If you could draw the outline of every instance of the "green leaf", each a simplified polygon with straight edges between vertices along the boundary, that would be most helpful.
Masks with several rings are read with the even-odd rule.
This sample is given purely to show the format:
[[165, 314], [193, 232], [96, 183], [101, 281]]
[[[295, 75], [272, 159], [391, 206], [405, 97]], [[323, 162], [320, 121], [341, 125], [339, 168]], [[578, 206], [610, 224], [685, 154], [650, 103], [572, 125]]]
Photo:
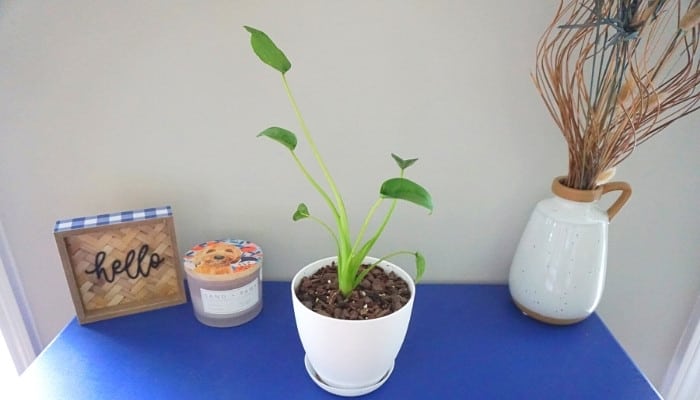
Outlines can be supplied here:
[[416, 283], [420, 281], [425, 271], [426, 267], [426, 262], [425, 258], [421, 253], [417, 252], [415, 253], [416, 263], [416, 277], [415, 281]]
[[251, 35], [251, 45], [256, 55], [265, 63], [269, 65], [283, 74], [290, 70], [291, 64], [285, 55], [264, 32], [248, 26], [243, 26]]
[[308, 218], [310, 215], [308, 208], [304, 203], [300, 203], [297, 209], [293, 215], [293, 221], [298, 221], [302, 219]]
[[416, 183], [406, 178], [393, 178], [384, 182], [381, 187], [380, 192], [381, 197], [385, 198], [398, 199], [408, 201], [423, 207], [432, 212], [433, 210], [432, 198], [428, 191]]
[[404, 160], [395, 154], [393, 152], [391, 155], [394, 159], [398, 165], [401, 170], [404, 170], [414, 164], [419, 159], [414, 159]]
[[282, 144], [290, 150], [293, 151], [295, 150], [297, 143], [297, 139], [295, 134], [285, 129], [278, 127], [271, 127], [266, 129], [257, 135], [257, 137], [264, 136], [268, 137]]

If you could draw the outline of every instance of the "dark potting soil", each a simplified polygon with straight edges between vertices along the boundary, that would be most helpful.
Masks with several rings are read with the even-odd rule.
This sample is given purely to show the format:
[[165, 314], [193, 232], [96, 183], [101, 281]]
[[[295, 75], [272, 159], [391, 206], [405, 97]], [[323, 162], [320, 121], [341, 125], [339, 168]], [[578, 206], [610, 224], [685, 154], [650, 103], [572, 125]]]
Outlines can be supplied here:
[[[303, 277], [296, 291], [296, 296], [306, 307], [320, 314], [340, 319], [353, 320], [364, 320], [378, 318], [393, 313], [407, 303], [411, 295], [408, 284], [401, 278], [393, 272], [386, 273], [381, 267], [374, 267], [346, 299], [338, 290], [337, 267], [335, 263], [320, 269], [310, 277]], [[367, 268], [366, 264], [361, 268]]]

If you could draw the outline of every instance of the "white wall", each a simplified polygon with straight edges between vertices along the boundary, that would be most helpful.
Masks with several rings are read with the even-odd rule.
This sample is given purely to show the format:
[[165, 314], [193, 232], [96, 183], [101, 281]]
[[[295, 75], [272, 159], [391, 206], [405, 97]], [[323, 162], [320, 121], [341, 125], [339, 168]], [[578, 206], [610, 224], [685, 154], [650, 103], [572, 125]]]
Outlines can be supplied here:
[[[333, 251], [324, 231], [309, 222], [291, 223], [290, 214], [300, 200], [322, 215], [323, 205], [280, 146], [254, 136], [272, 124], [297, 129], [277, 75], [251, 55], [244, 23], [266, 30], [289, 55], [294, 67], [288, 76], [302, 108], [355, 217], [359, 219], [374, 200], [381, 181], [395, 173], [389, 152], [421, 159], [408, 175], [431, 189], [437, 208], [432, 216], [410, 205], [401, 207], [376, 252], [398, 248], [421, 249], [429, 259], [428, 281], [506, 282], [510, 259], [535, 201], [548, 196], [552, 177], [566, 172], [566, 148], [530, 81], [536, 43], [557, 2], [511, 2], [506, 11], [499, 2], [407, 1], [165, 1], [8, 0], [0, 3], [0, 213], [42, 341], [46, 344], [74, 314], [52, 233], [53, 222], [61, 218], [167, 204], [174, 208], [180, 251], [202, 240], [227, 236], [255, 240], [266, 250], [265, 279], [288, 279], [301, 265]], [[695, 208], [700, 201], [698, 114], [641, 147], [619, 170], [617, 178], [629, 181], [635, 189], [633, 199], [611, 224], [608, 286], [599, 311], [615, 335], [654, 382], [659, 384], [700, 287], [700, 217]]]

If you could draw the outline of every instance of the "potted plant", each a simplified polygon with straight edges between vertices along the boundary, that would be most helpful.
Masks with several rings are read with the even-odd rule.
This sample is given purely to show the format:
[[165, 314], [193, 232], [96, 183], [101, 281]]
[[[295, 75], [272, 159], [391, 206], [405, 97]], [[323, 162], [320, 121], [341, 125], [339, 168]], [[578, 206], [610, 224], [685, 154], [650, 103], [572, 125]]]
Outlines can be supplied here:
[[[523, 233], [510, 269], [509, 286], [516, 305], [527, 314], [537, 319], [554, 324], [569, 324], [583, 320], [595, 310], [602, 294], [606, 270], [608, 224], [630, 197], [631, 189], [626, 182], [610, 182], [616, 167], [639, 146], [674, 122], [698, 109], [700, 74], [700, 29], [700, 2], [673, 0], [573, 0], [560, 3], [552, 22], [545, 31], [537, 47], [534, 82], [549, 112], [563, 135], [568, 148], [569, 162], [567, 175], [555, 178], [552, 184], [554, 196], [538, 203]], [[603, 194], [614, 191], [620, 194], [608, 209], [599, 209], [596, 204]]]
[[[370, 257], [370, 252], [387, 225], [399, 200], [407, 201], [433, 211], [432, 197], [426, 189], [405, 177], [405, 170], [418, 160], [391, 155], [399, 168], [399, 176], [387, 180], [381, 185], [378, 198], [367, 214], [357, 234], [353, 237], [344, 201], [309, 131], [287, 81], [286, 74], [292, 66], [285, 55], [264, 32], [247, 26], [246, 30], [250, 33], [252, 49], [261, 60], [281, 74], [284, 88], [296, 115], [305, 139], [323, 175], [327, 189], [315, 178], [295, 152], [298, 143], [296, 135], [287, 129], [276, 127], [267, 128], [258, 135], [275, 140], [287, 149], [301, 172], [327, 205], [336, 224], [331, 225], [312, 214], [304, 203], [299, 204], [293, 215], [293, 221], [309, 219], [318, 223], [329, 232], [336, 244], [337, 252], [335, 256], [321, 259], [302, 268], [291, 281], [292, 300], [297, 328], [306, 354], [305, 363], [310, 376], [319, 386], [335, 394], [352, 396], [367, 393], [381, 386], [392, 372], [394, 362], [405, 337], [415, 296], [415, 284], [410, 275], [386, 259], [403, 254], [413, 255], [416, 265], [416, 282], [420, 280], [425, 270], [425, 259], [421, 253], [412, 251], [399, 251], [376, 258]], [[384, 201], [390, 202], [376, 231], [370, 237], [364, 238], [369, 226]]]

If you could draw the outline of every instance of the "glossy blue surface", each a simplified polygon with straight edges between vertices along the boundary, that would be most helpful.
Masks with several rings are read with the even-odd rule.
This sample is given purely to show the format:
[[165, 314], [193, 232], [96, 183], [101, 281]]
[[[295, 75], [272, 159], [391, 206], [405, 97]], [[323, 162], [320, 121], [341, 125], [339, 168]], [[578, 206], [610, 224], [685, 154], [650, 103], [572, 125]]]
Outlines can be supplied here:
[[[264, 282], [264, 309], [255, 320], [234, 328], [212, 328], [197, 322], [190, 303], [182, 305], [80, 326], [74, 319], [21, 376], [18, 398], [61, 399], [208, 399], [338, 399], [314, 385], [304, 369], [302, 348], [296, 333], [288, 282]], [[542, 324], [520, 314], [511, 302], [507, 287], [502, 285], [450, 285], [420, 284], [406, 341], [396, 361], [396, 367], [387, 384], [363, 398], [372, 399], [655, 399], [660, 398], [596, 315], [574, 326], [558, 327]]]

